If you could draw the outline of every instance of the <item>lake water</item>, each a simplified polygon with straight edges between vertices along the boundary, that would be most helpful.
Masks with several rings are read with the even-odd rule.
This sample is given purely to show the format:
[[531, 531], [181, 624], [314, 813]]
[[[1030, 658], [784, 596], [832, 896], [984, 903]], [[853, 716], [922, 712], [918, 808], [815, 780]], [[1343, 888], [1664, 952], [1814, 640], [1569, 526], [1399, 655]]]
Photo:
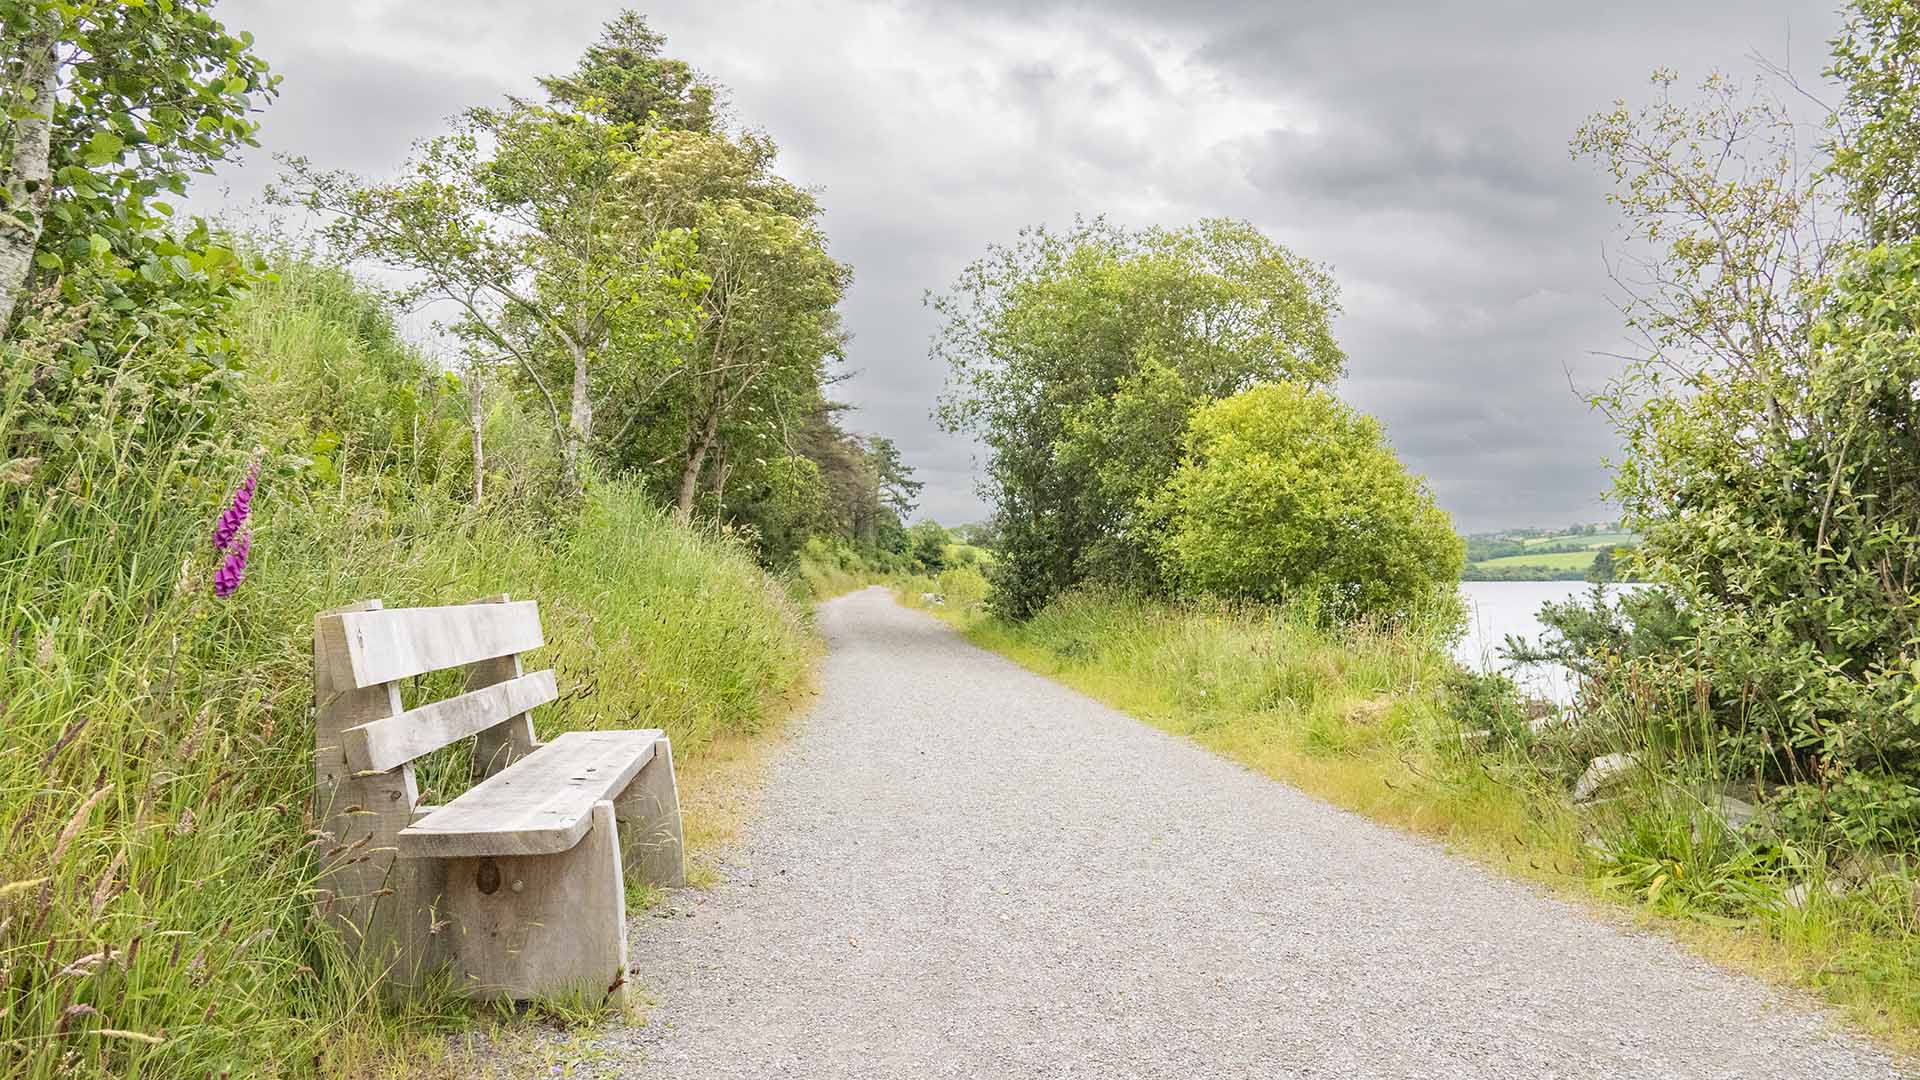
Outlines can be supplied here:
[[[1462, 582], [1461, 593], [1468, 605], [1468, 628], [1454, 652], [1461, 663], [1479, 671], [1504, 670], [1528, 691], [1562, 704], [1571, 701], [1574, 689], [1570, 672], [1557, 666], [1541, 665], [1510, 669], [1500, 653], [1507, 635], [1536, 639], [1546, 630], [1536, 616], [1543, 603], [1564, 601], [1585, 594], [1590, 587], [1586, 582], [1568, 581], [1539, 582]], [[1609, 595], [1634, 586], [1609, 586]]]

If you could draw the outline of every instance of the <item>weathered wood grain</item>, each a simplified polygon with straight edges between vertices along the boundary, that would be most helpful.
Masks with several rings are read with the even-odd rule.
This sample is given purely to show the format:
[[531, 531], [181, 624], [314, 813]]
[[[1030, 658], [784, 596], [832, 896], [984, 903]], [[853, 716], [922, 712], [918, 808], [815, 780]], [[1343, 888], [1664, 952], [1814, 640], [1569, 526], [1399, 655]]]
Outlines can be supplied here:
[[586, 834], [595, 802], [619, 797], [652, 757], [663, 733], [656, 729], [616, 731], [580, 731], [564, 733], [503, 771], [473, 787], [432, 814], [401, 831], [398, 839], [403, 852], [410, 857], [450, 857], [554, 854], [570, 849]]
[[385, 771], [506, 722], [558, 697], [554, 671], [545, 670], [418, 707], [395, 716], [352, 727], [341, 733], [347, 763], [357, 771]]
[[[530, 715], [522, 713], [497, 726], [477, 733], [471, 759], [471, 778], [476, 781], [485, 779], [526, 755], [537, 747]], [[467, 667], [466, 688], [473, 690], [520, 677], [523, 673], [522, 660], [518, 653], [474, 662]], [[504, 604], [512, 602], [510, 594], [500, 594], [475, 601], [476, 604]]]
[[448, 859], [447, 908], [460, 985], [469, 996], [515, 1000], [579, 993], [590, 998], [605, 993], [624, 1000], [628, 963], [624, 885], [614, 809], [608, 800], [590, 804], [584, 838], [563, 853], [528, 856]]
[[[361, 688], [335, 683], [331, 646], [335, 639], [321, 629], [343, 613], [331, 612], [317, 616], [314, 650], [316, 735], [314, 817], [321, 830], [316, 853], [321, 865], [318, 909], [373, 969], [386, 971], [397, 984], [408, 985], [441, 960], [440, 939], [433, 934], [434, 906], [444, 886], [444, 863], [397, 859], [397, 836], [412, 820], [419, 797], [411, 767], [362, 775], [348, 764], [343, 748], [345, 730], [402, 713], [397, 687], [390, 683]], [[348, 613], [380, 611], [380, 600], [370, 600], [354, 606]]]
[[664, 736], [657, 741], [652, 758], [615, 802], [616, 815], [621, 824], [623, 860], [642, 882], [667, 888], [685, 885], [683, 829], [670, 743]]
[[327, 656], [336, 686], [362, 688], [430, 672], [523, 652], [539, 647], [544, 641], [535, 601], [397, 609], [351, 610], [319, 617], [315, 631], [326, 639]]

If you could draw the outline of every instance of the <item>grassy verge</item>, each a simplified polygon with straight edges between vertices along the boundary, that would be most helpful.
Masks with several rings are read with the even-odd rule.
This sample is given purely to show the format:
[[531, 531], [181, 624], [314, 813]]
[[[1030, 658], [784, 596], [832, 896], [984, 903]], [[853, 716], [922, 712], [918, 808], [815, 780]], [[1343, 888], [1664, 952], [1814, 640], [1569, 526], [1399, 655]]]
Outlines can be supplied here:
[[1575, 808], [1566, 795], [1570, 757], [1528, 740], [1526, 717], [1485, 716], [1448, 656], [1443, 628], [1328, 630], [1287, 610], [1209, 606], [1177, 607], [1125, 597], [1070, 594], [1020, 626], [989, 617], [975, 603], [983, 581], [907, 582], [897, 592], [903, 604], [935, 610], [980, 644], [1154, 725], [1350, 810], [1436, 840], [1495, 868], [1674, 936], [1710, 959], [1816, 992], [1864, 1030], [1905, 1054], [1920, 1052], [1920, 939], [1912, 874], [1892, 869], [1842, 889], [1836, 862], [1781, 853], [1718, 826], [1693, 790], [1669, 776], [1636, 776], [1618, 796], [1595, 809]]
[[[562, 700], [536, 714], [539, 728], [664, 727], [697, 793], [708, 761], [723, 761], [770, 731], [810, 670], [815, 648], [804, 606], [729, 540], [676, 526], [627, 485], [601, 482], [579, 501], [548, 500], [553, 461], [543, 435], [505, 394], [487, 405], [488, 499], [472, 503], [465, 391], [400, 343], [388, 314], [342, 275], [292, 264], [239, 311], [237, 337], [250, 366], [228, 400], [190, 437], [153, 438], [152, 425], [108, 402], [68, 456], [0, 489], [0, 826], [9, 841], [0, 851], [0, 1076], [415, 1075], [451, 1070], [440, 1035], [472, 1017], [466, 1005], [429, 994], [392, 1007], [311, 921], [313, 880], [327, 850], [311, 831], [311, 621], [315, 610], [370, 596], [394, 606], [457, 602], [503, 592], [541, 602], [548, 644], [527, 660], [558, 669]], [[228, 492], [255, 456], [263, 460], [247, 579], [229, 600], [213, 596], [209, 529]], [[425, 761], [420, 785], [441, 800], [464, 786], [459, 747]], [[719, 817], [695, 794], [695, 834]]]
[[862, 550], [842, 540], [814, 537], [805, 542], [790, 576], [795, 596], [805, 601], [814, 602], [833, 598], [871, 585], [892, 583], [900, 576], [904, 557], [871, 550]]

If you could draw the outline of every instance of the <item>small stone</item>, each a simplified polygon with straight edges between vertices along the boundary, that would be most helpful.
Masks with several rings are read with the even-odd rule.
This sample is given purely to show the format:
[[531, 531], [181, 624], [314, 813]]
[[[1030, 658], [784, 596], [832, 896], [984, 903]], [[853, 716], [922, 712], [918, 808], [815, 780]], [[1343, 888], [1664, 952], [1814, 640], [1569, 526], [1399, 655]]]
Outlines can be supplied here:
[[1737, 798], [1723, 795], [1719, 799], [1719, 814], [1729, 827], [1736, 831], [1743, 829], [1758, 817], [1759, 811], [1753, 804]]
[[1613, 753], [1593, 759], [1585, 772], [1575, 784], [1572, 794], [1573, 802], [1583, 802], [1590, 800], [1603, 789], [1624, 777], [1638, 762], [1637, 755], [1630, 753]]

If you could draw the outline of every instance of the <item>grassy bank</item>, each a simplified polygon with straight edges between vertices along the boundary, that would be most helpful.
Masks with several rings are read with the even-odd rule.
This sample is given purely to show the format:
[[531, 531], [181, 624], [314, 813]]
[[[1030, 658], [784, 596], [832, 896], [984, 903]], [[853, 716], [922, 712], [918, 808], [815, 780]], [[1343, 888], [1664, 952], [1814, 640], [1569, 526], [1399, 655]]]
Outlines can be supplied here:
[[1590, 735], [1533, 731], [1530, 716], [1506, 711], [1482, 681], [1459, 676], [1448, 654], [1446, 625], [1329, 630], [1302, 611], [1220, 605], [1179, 607], [1122, 596], [1074, 594], [1056, 601], [1028, 623], [1013, 625], [988, 616], [974, 603], [982, 586], [951, 580], [938, 590], [911, 581], [898, 590], [902, 602], [926, 608], [922, 593], [945, 591], [936, 610], [981, 644], [1169, 732], [1371, 818], [1435, 839], [1508, 873], [1668, 932], [1713, 959], [1814, 991], [1842, 1009], [1856, 1024], [1909, 1054], [1920, 1049], [1920, 936], [1915, 933], [1915, 878], [1894, 866], [1852, 877], [1853, 856], [1795, 850], [1723, 827], [1685, 777], [1641, 771], [1594, 807], [1575, 807], [1566, 789], [1597, 746]]
[[906, 561], [904, 556], [860, 548], [837, 538], [813, 537], [801, 547], [798, 559], [790, 574], [796, 596], [808, 601], [826, 600], [868, 586], [892, 582], [901, 576]]
[[[397, 1009], [377, 1006], [366, 980], [309, 921], [317, 851], [305, 807], [311, 782], [311, 621], [317, 609], [372, 596], [395, 606], [455, 602], [503, 592], [541, 601], [548, 642], [528, 663], [557, 667], [563, 698], [537, 715], [542, 731], [599, 726], [662, 726], [696, 778], [709, 750], [751, 741], [803, 684], [814, 650], [803, 607], [731, 541], [674, 525], [625, 484], [597, 483], [582, 500], [551, 500], [552, 456], [538, 429], [505, 394], [486, 401], [487, 500], [473, 505], [465, 391], [399, 341], [388, 313], [342, 275], [291, 263], [238, 312], [236, 346], [247, 368], [195, 430], [156, 438], [137, 392], [108, 400], [71, 455], [4, 490], [0, 542], [0, 833], [0, 1074], [11, 1076], [355, 1075], [465, 1014], [454, 1002], [427, 997]], [[228, 492], [256, 455], [263, 463], [247, 579], [229, 600], [213, 596], [209, 529]], [[421, 784], [443, 799], [460, 789], [457, 749], [427, 763]], [[6, 424], [29, 423], [18, 384], [8, 387]]]

